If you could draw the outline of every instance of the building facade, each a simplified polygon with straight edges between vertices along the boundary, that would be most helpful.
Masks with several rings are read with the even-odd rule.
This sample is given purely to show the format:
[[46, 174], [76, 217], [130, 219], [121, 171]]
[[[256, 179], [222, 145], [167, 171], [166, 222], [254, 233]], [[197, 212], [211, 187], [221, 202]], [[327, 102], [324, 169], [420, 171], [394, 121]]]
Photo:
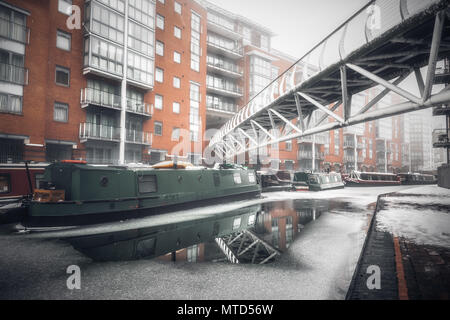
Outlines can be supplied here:
[[[82, 159], [94, 164], [154, 163], [177, 156], [201, 164], [208, 130], [219, 128], [263, 89], [298, 60], [272, 48], [271, 39], [274, 35], [270, 30], [240, 15], [229, 12], [206, 1], [196, 0], [47, 0], [39, 1], [0, 0], [0, 162], [19, 162], [24, 161], [47, 162], [65, 159]], [[273, 145], [267, 149], [265, 166], [277, 169], [318, 171], [329, 170], [347, 172], [352, 170], [396, 172], [412, 166], [415, 147], [409, 141], [410, 126], [404, 126], [403, 115]], [[352, 110], [356, 112], [381, 91], [378, 87], [352, 96]], [[397, 103], [396, 97], [389, 95], [373, 108], [381, 108]], [[312, 124], [323, 115], [317, 110], [312, 117]], [[336, 110], [342, 114], [342, 106]]]

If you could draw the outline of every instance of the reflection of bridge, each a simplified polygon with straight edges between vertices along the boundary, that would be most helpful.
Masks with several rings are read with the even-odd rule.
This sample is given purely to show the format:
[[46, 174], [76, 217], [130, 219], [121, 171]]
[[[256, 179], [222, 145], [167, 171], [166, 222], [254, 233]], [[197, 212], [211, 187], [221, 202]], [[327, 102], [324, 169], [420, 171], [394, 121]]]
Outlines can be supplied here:
[[[356, 124], [440, 105], [450, 102], [450, 92], [447, 88], [437, 93], [432, 92], [437, 61], [450, 55], [450, 19], [449, 0], [374, 0], [366, 5], [258, 94], [229, 121], [221, 129], [211, 140], [210, 145], [218, 154], [225, 154], [228, 158], [272, 144]], [[378, 85], [384, 86], [384, 90], [357, 113], [352, 113], [351, 106], [352, 95]], [[405, 98], [406, 102], [376, 110], [370, 109], [391, 91]], [[397, 86], [411, 74], [415, 75], [421, 96], [419, 97]], [[343, 116], [338, 116], [334, 111], [343, 104]], [[428, 66], [426, 78], [422, 77], [420, 68]], [[314, 112], [319, 112], [320, 116], [316, 122], [311, 121]], [[329, 117], [334, 118], [334, 122], [324, 122]]]
[[229, 261], [232, 263], [242, 263], [263, 264], [275, 260], [276, 256], [280, 255], [279, 251], [261, 239], [249, 230], [246, 230], [239, 233], [232, 234], [221, 238], [216, 238], [216, 242]]

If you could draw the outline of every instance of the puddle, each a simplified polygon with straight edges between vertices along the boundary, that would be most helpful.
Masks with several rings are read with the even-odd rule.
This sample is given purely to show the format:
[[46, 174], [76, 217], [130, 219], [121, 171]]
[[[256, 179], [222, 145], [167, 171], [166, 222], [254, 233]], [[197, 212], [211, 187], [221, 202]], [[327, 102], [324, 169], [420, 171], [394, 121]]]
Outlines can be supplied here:
[[313, 221], [320, 218], [324, 212], [336, 213], [349, 212], [353, 211], [350, 203], [343, 201], [316, 199], [299, 199], [278, 201], [241, 208], [218, 214], [214, 214], [213, 217], [149, 227], [87, 236], [74, 237], [66, 239], [74, 248], [96, 261], [117, 261], [141, 259], [156, 259], [175, 262], [203, 262], [244, 263], [263, 264], [273, 262], [289, 248], [299, 234]]

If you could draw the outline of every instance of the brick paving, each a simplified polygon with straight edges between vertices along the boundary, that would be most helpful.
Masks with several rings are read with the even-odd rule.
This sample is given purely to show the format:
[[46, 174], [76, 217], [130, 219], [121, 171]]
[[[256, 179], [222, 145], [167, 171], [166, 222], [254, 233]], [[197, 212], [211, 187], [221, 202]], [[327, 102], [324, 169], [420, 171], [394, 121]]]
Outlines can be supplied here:
[[[450, 293], [450, 249], [446, 247], [420, 244], [405, 238], [396, 238], [391, 233], [377, 229], [377, 212], [376, 212], [369, 230], [364, 247], [346, 298], [350, 300], [394, 300], [398, 299], [421, 300], [439, 299], [448, 301]], [[368, 289], [367, 281], [371, 275], [366, 270], [373, 265], [379, 266], [381, 271], [381, 289]], [[386, 198], [380, 196], [377, 207], [378, 211], [390, 209], [383, 204]], [[403, 197], [397, 193], [391, 195], [396, 197]], [[446, 207], [445, 210], [450, 213], [450, 208]], [[425, 206], [422, 206], [416, 210], [421, 210]], [[414, 210], [412, 206], [409, 210]]]

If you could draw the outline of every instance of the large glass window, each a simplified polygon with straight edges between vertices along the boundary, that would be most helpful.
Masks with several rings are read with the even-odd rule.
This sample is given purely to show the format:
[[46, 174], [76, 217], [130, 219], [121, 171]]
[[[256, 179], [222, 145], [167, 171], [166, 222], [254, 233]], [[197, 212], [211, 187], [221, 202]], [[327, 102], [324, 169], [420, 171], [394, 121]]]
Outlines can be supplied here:
[[19, 42], [26, 43], [28, 39], [28, 32], [26, 26], [26, 16], [23, 14], [0, 5], [0, 36]]
[[[90, 38], [91, 44], [91, 59], [87, 65], [93, 67], [112, 73], [120, 75], [124, 74], [123, 73], [123, 49], [119, 47], [95, 37], [92, 36], [88, 39], [85, 40], [85, 50], [89, 50], [89, 40]], [[85, 55], [85, 62], [87, 60]]]
[[136, 54], [132, 52], [128, 52], [128, 60], [127, 77], [132, 80], [133, 80], [150, 85], [153, 85], [153, 74], [154, 64], [153, 60], [147, 58], [143, 56]]
[[199, 15], [192, 13], [191, 18], [191, 69], [195, 71], [199, 72], [200, 64], [200, 57], [201, 53], [200, 44], [201, 19]]
[[4, 112], [20, 114], [22, 113], [22, 97], [5, 93], [0, 92], [0, 112]]
[[129, 20], [129, 29], [128, 46], [137, 51], [148, 56], [154, 57], [154, 33], [153, 31], [135, 23]]
[[121, 15], [109, 9], [94, 2], [91, 3], [92, 23], [90, 26], [90, 31], [96, 34], [118, 43], [123, 44], [124, 38], [123, 29], [124, 31], [124, 17]]
[[150, 0], [129, 0], [129, 7], [128, 16], [133, 19], [143, 24], [144, 25], [154, 29], [155, 11], [155, 4]]
[[67, 15], [70, 15], [72, 11], [71, 8], [72, 4], [72, 0], [58, 0], [58, 11]]
[[199, 113], [200, 101], [200, 85], [193, 83], [191, 83], [190, 88], [190, 137], [191, 141], [198, 141], [200, 130], [201, 130], [200, 125], [200, 117]]

